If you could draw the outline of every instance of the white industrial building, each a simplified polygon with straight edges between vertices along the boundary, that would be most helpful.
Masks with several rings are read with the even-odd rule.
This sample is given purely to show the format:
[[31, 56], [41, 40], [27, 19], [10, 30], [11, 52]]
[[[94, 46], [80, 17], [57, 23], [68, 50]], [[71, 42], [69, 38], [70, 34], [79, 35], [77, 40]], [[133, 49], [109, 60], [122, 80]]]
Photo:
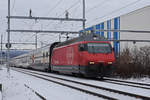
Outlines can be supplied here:
[[[111, 19], [104, 22], [102, 22], [96, 25], [94, 25], [91, 27], [86, 28], [86, 30], [87, 32], [92, 30], [96, 30], [96, 33], [106, 37], [109, 39], [112, 38], [116, 40], [122, 40], [126, 39], [131, 40], [150, 40], [150, 33], [142, 33], [136, 32], [138, 33], [122, 32], [101, 32], [99, 31], [104, 29], [107, 30], [113, 30], [115, 29], [120, 30], [124, 30], [141, 31], [150, 31], [150, 6], [146, 6], [146, 7], [141, 8], [134, 11], [129, 12], [125, 14], [123, 14], [117, 17]], [[114, 43], [114, 46], [117, 52], [120, 51], [120, 46], [122, 47], [126, 45], [128, 45], [130, 47], [135, 45], [139, 46], [148, 45], [150, 46], [150, 43], [146, 42], [142, 43], [138, 43], [134, 44], [130, 42], [121, 42], [120, 44], [118, 43]]]

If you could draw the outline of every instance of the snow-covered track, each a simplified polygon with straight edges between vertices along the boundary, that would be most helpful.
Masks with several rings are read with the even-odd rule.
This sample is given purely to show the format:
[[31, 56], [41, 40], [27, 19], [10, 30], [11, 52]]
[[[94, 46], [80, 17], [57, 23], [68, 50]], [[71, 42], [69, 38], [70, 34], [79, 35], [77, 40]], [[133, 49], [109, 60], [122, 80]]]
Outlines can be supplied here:
[[142, 86], [146, 85], [144, 86], [150, 86], [150, 84], [140, 83], [127, 81], [120, 80], [108, 78], [103, 78], [106, 80], [115, 81], [119, 82], [128, 83], [139, 85], [144, 85]]
[[[33, 72], [25, 70], [16, 70], [22, 72], [26, 74], [27, 71], [28, 73], [27, 74], [40, 78], [42, 77], [38, 76], [35, 75], [39, 75], [47, 77], [50, 77], [56, 79], [62, 80], [63, 81], [67, 81], [78, 84], [94, 88], [103, 90], [115, 93], [126, 96], [126, 95], [131, 97], [138, 98], [145, 100], [150, 100], [150, 97], [148, 97], [144, 96], [131, 93], [126, 92], [113, 89], [111, 89], [107, 88], [94, 85], [80, 82], [66, 79], [62, 78], [49, 75], [42, 74], [37, 72]], [[96, 96], [106, 98], [104, 99], [110, 99], [110, 98], [111, 97], [107, 98], [107, 96], [101, 94], [93, 93], [89, 91], [85, 90], [75, 87], [66, 85], [62, 83], [57, 82], [52, 80], [50, 80], [51, 81], [58, 84], [72, 88], [78, 90], [91, 94]], [[116, 98], [111, 98], [111, 99], [115, 99]], [[46, 80], [48, 79], [43, 78]], [[49, 78], [48, 80], [49, 82]]]
[[104, 78], [105, 82], [108, 82], [109, 83], [122, 85], [134, 87], [146, 89], [150, 90], [150, 84], [140, 83], [127, 81], [120, 80], [107, 78]]
[[[21, 72], [21, 73], [24, 73], [24, 74], [31, 75], [31, 76], [37, 77], [37, 78], [44, 79], [44, 80], [50, 81], [50, 82], [56, 83], [56, 84], [62, 85], [62, 86], [66, 86], [66, 87], [72, 88], [72, 89], [78, 90], [95, 96], [98, 96], [98, 97], [104, 98], [104, 99], [108, 99], [108, 100], [118, 100], [116, 98], [113, 98], [108, 96], [102, 95], [102, 94], [95, 93], [91, 91], [85, 90], [77, 87], [74, 87], [74, 86], [69, 85], [39, 76], [37, 76], [37, 75], [33, 74], [33, 72], [25, 72], [25, 71], [21, 71], [21, 70], [15, 70], [15, 71]], [[32, 73], [32, 74], [31, 74]]]
[[39, 93], [34, 90], [27, 85], [25, 83], [24, 86], [31, 90], [40, 98], [42, 99], [40, 100], [46, 100], [46, 98], [44, 97]]

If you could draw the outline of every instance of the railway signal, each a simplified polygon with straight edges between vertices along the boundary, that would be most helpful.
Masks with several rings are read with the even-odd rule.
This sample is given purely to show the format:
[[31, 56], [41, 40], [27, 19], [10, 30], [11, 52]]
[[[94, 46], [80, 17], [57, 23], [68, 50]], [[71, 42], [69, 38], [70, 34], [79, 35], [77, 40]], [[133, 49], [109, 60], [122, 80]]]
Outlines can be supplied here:
[[13, 46], [9, 43], [5, 43], [7, 44], [5, 45], [7, 49], [12, 47]]

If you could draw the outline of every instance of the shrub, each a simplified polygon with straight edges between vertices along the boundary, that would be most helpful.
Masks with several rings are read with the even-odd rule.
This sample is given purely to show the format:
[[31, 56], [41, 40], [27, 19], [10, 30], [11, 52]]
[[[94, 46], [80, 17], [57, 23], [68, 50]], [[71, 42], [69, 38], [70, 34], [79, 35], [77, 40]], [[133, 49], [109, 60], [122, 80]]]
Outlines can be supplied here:
[[136, 77], [134, 78], [142, 77], [146, 75], [150, 76], [150, 47], [146, 46], [144, 47], [142, 47], [138, 49], [139, 48], [135, 47], [132, 49], [126, 48], [121, 52], [119, 57], [116, 61], [115, 66], [116, 68], [115, 73], [121, 77], [124, 78]]

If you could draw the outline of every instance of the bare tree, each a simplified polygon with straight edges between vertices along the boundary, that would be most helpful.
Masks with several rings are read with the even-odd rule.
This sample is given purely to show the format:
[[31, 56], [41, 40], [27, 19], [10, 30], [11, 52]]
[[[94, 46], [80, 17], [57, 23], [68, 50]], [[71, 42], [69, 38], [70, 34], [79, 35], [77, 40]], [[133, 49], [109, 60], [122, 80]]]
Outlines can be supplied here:
[[117, 60], [115, 65], [116, 69], [116, 74], [123, 78], [136, 77], [141, 77], [147, 75], [149, 75], [150, 77], [150, 47], [146, 46], [139, 48], [135, 46], [134, 48], [130, 49], [128, 47], [123, 50], [120, 55], [119, 59]]

